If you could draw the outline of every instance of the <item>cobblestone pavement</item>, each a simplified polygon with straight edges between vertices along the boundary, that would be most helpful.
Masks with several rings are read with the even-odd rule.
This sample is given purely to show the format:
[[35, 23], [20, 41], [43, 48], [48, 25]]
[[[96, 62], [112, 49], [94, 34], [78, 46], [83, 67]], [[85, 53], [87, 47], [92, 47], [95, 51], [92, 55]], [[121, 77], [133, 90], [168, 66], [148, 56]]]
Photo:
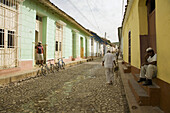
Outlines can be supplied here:
[[116, 85], [106, 85], [105, 82], [104, 68], [101, 65], [101, 58], [92, 62], [85, 63], [72, 67], [65, 69], [67, 70], [60, 71], [55, 74], [50, 74], [46, 76], [36, 77], [38, 78], [33, 78], [21, 82], [13, 83], [7, 86], [0, 88], [0, 113], [43, 113], [41, 112], [48, 113], [129, 113], [129, 110], [121, 80], [118, 76], [115, 80]]

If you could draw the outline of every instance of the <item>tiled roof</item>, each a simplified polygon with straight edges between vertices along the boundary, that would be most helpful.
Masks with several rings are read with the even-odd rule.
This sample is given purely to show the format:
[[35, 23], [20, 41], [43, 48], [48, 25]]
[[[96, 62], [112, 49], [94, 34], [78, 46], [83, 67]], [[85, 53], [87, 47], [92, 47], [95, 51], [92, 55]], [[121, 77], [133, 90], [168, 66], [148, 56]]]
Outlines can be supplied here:
[[69, 21], [80, 29], [87, 34], [91, 36], [91, 35], [86, 28], [85, 28], [74, 19], [70, 16], [60, 9], [54, 4], [50, 1], [48, 0], [35, 0], [38, 1], [44, 5], [48, 7], [55, 12], [60, 15], [64, 18]]

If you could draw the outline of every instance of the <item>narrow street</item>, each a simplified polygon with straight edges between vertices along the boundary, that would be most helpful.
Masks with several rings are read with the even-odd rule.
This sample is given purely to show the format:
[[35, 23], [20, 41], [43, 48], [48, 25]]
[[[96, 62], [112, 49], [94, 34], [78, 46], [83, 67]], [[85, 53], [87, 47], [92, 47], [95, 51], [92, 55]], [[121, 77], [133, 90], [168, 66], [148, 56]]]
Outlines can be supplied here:
[[116, 80], [114, 85], [105, 85], [105, 78], [104, 69], [101, 65], [101, 58], [93, 61], [70, 67], [65, 70], [61, 70], [55, 74], [50, 74], [46, 76], [43, 76], [11, 84], [9, 86], [1, 87], [0, 90], [0, 112], [3, 113], [42, 113], [40, 112], [49, 113], [106, 113], [129, 113], [129, 110], [122, 82], [118, 74], [118, 77], [115, 76]]

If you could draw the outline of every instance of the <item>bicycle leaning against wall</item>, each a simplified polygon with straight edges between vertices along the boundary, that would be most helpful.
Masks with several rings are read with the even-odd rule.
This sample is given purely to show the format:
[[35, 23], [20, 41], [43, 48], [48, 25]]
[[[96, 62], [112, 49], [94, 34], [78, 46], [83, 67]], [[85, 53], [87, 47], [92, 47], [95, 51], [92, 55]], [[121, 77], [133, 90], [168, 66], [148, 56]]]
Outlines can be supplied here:
[[64, 57], [60, 58], [58, 58], [58, 65], [59, 69], [65, 69], [65, 64], [63, 60], [63, 58], [66, 58]]

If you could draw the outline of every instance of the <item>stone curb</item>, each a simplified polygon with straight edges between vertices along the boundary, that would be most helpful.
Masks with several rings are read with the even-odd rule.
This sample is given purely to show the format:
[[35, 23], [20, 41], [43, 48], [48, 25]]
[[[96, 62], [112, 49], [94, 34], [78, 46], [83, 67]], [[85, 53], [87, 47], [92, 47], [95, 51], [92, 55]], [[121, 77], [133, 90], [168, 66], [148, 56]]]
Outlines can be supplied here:
[[130, 113], [162, 113], [164, 112], [159, 109], [161, 108], [149, 106], [139, 106], [137, 102], [136, 101], [135, 97], [132, 92], [129, 86], [128, 81], [130, 79], [132, 79], [131, 73], [124, 73], [123, 70], [123, 66], [122, 68], [123, 64], [122, 66], [121, 61], [120, 59], [118, 64], [119, 66], [119, 71], [123, 84], [126, 95], [126, 96], [128, 102]]
[[[25, 71], [26, 72], [22, 72], [18, 73], [20, 72], [16, 73], [12, 74], [12, 73], [9, 75], [4, 76], [0, 76], [0, 86], [6, 85], [10, 83], [20, 81], [28, 78], [35, 77], [37, 76], [38, 70], [40, 70], [40, 68], [37, 68], [39, 69]], [[92, 58], [94, 59], [91, 58], [89, 59], [83, 59], [78, 61], [74, 61], [67, 63], [66, 62], [66, 67], [69, 67], [79, 64], [90, 61], [98, 58]]]

